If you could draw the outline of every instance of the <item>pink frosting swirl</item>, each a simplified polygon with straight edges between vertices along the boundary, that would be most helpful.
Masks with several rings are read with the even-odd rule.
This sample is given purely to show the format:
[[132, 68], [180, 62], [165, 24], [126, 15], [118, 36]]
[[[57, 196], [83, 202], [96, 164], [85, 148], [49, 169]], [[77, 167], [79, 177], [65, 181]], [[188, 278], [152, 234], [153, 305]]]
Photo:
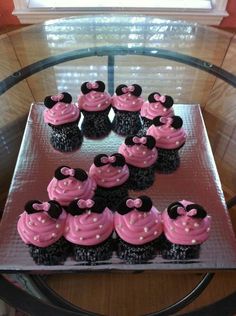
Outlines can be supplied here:
[[163, 124], [165, 125], [159, 126], [151, 125], [148, 129], [146, 134], [154, 137], [156, 141], [156, 146], [157, 148], [170, 149], [174, 149], [178, 148], [184, 144], [186, 140], [186, 133], [184, 129], [182, 128], [176, 129], [172, 127], [168, 124]]
[[[208, 239], [210, 230], [211, 222], [211, 217], [207, 216], [204, 218], [196, 218], [187, 215], [187, 211], [184, 215], [179, 216], [175, 219], [171, 219], [168, 214], [166, 209], [162, 214], [164, 229], [164, 233], [167, 239], [171, 242], [175, 244], [186, 245], [194, 245], [203, 243], [204, 241]], [[188, 205], [194, 203], [184, 200], [179, 202], [186, 207]]]
[[80, 110], [84, 110], [90, 112], [94, 112], [103, 111], [107, 109], [110, 106], [111, 102], [111, 98], [110, 94], [106, 92], [102, 92], [94, 91], [93, 90], [88, 93], [84, 95], [82, 93], [78, 98], [78, 105]]
[[154, 240], [160, 236], [163, 230], [161, 219], [161, 213], [153, 206], [149, 212], [140, 212], [135, 209], [128, 213], [124, 215], [120, 215], [119, 213], [115, 213], [114, 221], [115, 225], [115, 229], [120, 238], [130, 244], [135, 245], [142, 245]]
[[113, 224], [113, 215], [110, 209], [106, 208], [103, 212], [98, 214], [96, 213], [92, 213], [88, 211], [81, 215], [72, 216], [71, 214], [68, 214], [64, 236], [67, 240], [75, 244], [86, 246], [91, 246], [99, 244], [106, 240], [112, 233], [114, 225]]
[[119, 96], [115, 94], [112, 98], [112, 106], [118, 110], [125, 111], [135, 112], [140, 110], [144, 102], [144, 99], [141, 97], [137, 97], [133, 95], [130, 93], [125, 93], [127, 94], [119, 95]]
[[54, 177], [50, 182], [47, 188], [47, 191], [50, 199], [58, 201], [61, 205], [66, 206], [68, 206], [71, 201], [82, 198], [83, 199], [91, 199], [94, 195], [94, 191], [96, 190], [96, 186], [97, 186], [95, 181], [93, 178], [89, 177], [84, 181], [80, 181], [71, 176], [67, 178], [62, 180], [58, 180]]
[[144, 117], [151, 120], [155, 118], [157, 116], [170, 116], [174, 115], [174, 112], [172, 108], [170, 108], [168, 109], [163, 106], [161, 102], [152, 102], [146, 101], [142, 106], [140, 114], [141, 114], [141, 117]]
[[80, 116], [80, 112], [78, 108], [75, 104], [70, 103], [70, 104], [62, 102], [58, 102], [50, 109], [45, 109], [44, 112], [44, 119], [45, 123], [49, 123], [56, 126], [76, 121], [79, 117]]
[[124, 143], [119, 147], [118, 152], [120, 153], [124, 156], [127, 163], [133, 166], [141, 168], [145, 168], [149, 167], [155, 163], [157, 159], [158, 154], [157, 153], [157, 148], [149, 149], [144, 145], [138, 145], [128, 146]]
[[25, 244], [32, 244], [39, 247], [46, 247], [51, 245], [61, 238], [64, 232], [66, 220], [66, 213], [63, 209], [63, 211], [58, 219], [54, 219], [49, 216], [46, 212], [41, 212], [37, 213], [29, 214], [25, 211], [21, 214], [17, 224], [17, 229], [19, 234], [21, 238]]
[[128, 180], [129, 176], [129, 170], [127, 165], [125, 164], [124, 166], [120, 167], [116, 166], [112, 166], [111, 164], [104, 165], [100, 167], [96, 167], [95, 164], [92, 164], [89, 171], [89, 175], [96, 181], [97, 185], [98, 185], [102, 187], [109, 188], [119, 186], [123, 184]]

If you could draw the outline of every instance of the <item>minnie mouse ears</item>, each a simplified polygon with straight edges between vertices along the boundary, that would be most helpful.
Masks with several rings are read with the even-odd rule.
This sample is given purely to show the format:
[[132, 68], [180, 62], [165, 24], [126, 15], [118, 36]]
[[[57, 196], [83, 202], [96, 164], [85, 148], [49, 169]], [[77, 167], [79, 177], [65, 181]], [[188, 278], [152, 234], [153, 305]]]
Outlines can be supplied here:
[[58, 219], [62, 212], [62, 208], [60, 204], [57, 202], [53, 200], [51, 200], [47, 202], [42, 202], [38, 200], [29, 200], [25, 205], [25, 210], [28, 214], [32, 214], [40, 212], [47, 212], [50, 217], [54, 219]]
[[174, 128], [177, 129], [181, 128], [183, 124], [183, 121], [181, 117], [179, 116], [177, 116], [167, 117], [158, 116], [154, 118], [153, 121], [152, 121], [155, 126], [159, 126], [166, 125]]
[[136, 84], [131, 85], [129, 86], [123, 84], [119, 85], [116, 89], [116, 95], [120, 96], [121, 95], [128, 93], [129, 93], [137, 97], [139, 97], [141, 95], [142, 91], [142, 89], [140, 85]]
[[84, 82], [81, 86], [81, 91], [83, 94], [87, 94], [92, 91], [103, 92], [105, 91], [105, 86], [104, 82], [100, 81], [97, 81], [93, 82]]
[[171, 108], [174, 103], [174, 101], [172, 97], [167, 95], [161, 95], [161, 94], [157, 92], [155, 92], [151, 93], [148, 97], [148, 101], [151, 103], [153, 103], [160, 102], [164, 107], [168, 109]]
[[141, 145], [141, 144], [145, 146], [149, 149], [153, 149], [155, 146], [156, 142], [154, 137], [150, 135], [146, 135], [141, 137], [135, 135], [131, 135], [131, 136], [126, 137], [125, 142], [126, 145], [130, 146], [137, 145]]
[[126, 162], [124, 157], [123, 155], [119, 153], [115, 153], [110, 156], [108, 156], [105, 154], [100, 154], [96, 156], [95, 156], [94, 160], [94, 164], [96, 167], [100, 167], [106, 165], [106, 164], [110, 164], [115, 167], [122, 167], [124, 166]]
[[72, 97], [69, 93], [65, 92], [62, 93], [57, 95], [51, 96], [47, 96], [44, 100], [44, 104], [47, 108], [51, 109], [56, 103], [60, 102], [67, 103], [71, 103], [72, 101]]
[[135, 209], [141, 212], [148, 212], [151, 210], [153, 203], [152, 205], [152, 201], [148, 196], [142, 195], [144, 196], [139, 196], [138, 198], [134, 199], [127, 197], [124, 199], [122, 201], [118, 206], [116, 210], [119, 214], [124, 215]]
[[55, 170], [54, 177], [58, 180], [62, 180], [67, 178], [71, 176], [72, 177], [76, 178], [78, 180], [83, 182], [83, 181], [87, 180], [88, 176], [86, 172], [82, 169], [78, 168], [77, 169], [73, 169], [67, 166], [60, 166]]
[[102, 213], [106, 207], [106, 200], [103, 198], [99, 197], [95, 197], [92, 199], [85, 200], [81, 199], [77, 199], [71, 202], [68, 207], [67, 210], [67, 212], [74, 216], [83, 214], [84, 213], [89, 210], [94, 213]]
[[179, 202], [177, 201], [172, 203], [168, 206], [167, 211], [168, 214], [171, 219], [175, 219], [178, 217], [182, 215], [186, 215], [194, 218], [200, 218], [202, 219], [206, 217], [207, 215], [207, 214], [203, 207], [197, 204], [190, 204], [185, 207]]

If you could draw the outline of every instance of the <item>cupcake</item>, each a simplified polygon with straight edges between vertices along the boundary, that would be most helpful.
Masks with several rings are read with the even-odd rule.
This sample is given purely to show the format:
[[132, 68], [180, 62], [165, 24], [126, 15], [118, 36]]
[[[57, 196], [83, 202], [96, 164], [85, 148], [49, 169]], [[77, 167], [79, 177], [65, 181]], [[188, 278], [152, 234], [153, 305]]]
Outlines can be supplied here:
[[180, 116], [164, 117], [158, 116], [153, 120], [153, 124], [149, 127], [147, 131], [147, 135], [150, 135], [154, 137], [156, 141], [156, 145], [158, 152], [158, 157], [156, 165], [156, 170], [162, 173], [170, 173], [174, 171], [178, 168], [180, 164], [179, 149], [185, 144], [186, 138], [186, 134], [182, 126], [183, 122]]
[[194, 259], [199, 257], [200, 245], [208, 239], [211, 223], [211, 217], [206, 215], [207, 214], [203, 207], [190, 201], [183, 200], [181, 201], [172, 203], [168, 207], [163, 213], [162, 217], [163, 219], [164, 233], [166, 240], [164, 249], [161, 255], [166, 259], [178, 259], [176, 260]]
[[152, 124], [153, 119], [158, 116], [173, 116], [174, 112], [172, 108], [174, 102], [171, 96], [165, 95], [161, 95], [157, 92], [152, 92], [148, 97], [148, 101], [145, 102], [142, 107], [140, 112], [143, 123], [143, 130], [146, 131], [146, 129], [150, 127]]
[[44, 121], [51, 127], [51, 131], [50, 142], [55, 149], [64, 152], [70, 152], [80, 147], [83, 139], [82, 134], [78, 126], [80, 116], [80, 112], [77, 106], [71, 103], [72, 102], [72, 98], [70, 94], [66, 92], [60, 94], [55, 96], [47, 96], [44, 101], [44, 105], [48, 108], [44, 110]]
[[141, 190], [145, 189], [149, 187], [153, 184], [155, 176], [155, 166], [157, 159], [158, 155], [157, 150], [155, 147], [155, 139], [151, 136], [145, 136], [141, 137], [135, 136], [128, 136], [123, 144], [119, 148], [118, 152], [124, 156], [130, 171], [130, 176], [128, 184], [129, 189], [137, 190]]
[[112, 129], [118, 134], [124, 136], [131, 134], [136, 134], [141, 128], [142, 124], [141, 126], [140, 110], [145, 100], [140, 96], [142, 92], [142, 88], [136, 84], [129, 86], [123, 84], [116, 87], [116, 94], [112, 98], [112, 104], [115, 114], [115, 116], [112, 122]]
[[64, 235], [67, 241], [71, 244], [72, 248], [73, 256], [76, 261], [82, 261], [92, 264], [102, 260], [107, 260], [112, 256], [113, 244], [112, 236], [114, 223], [113, 222], [113, 215], [110, 209], [106, 205], [106, 201], [96, 196], [95, 198], [86, 200], [82, 199], [77, 199], [71, 202], [67, 210], [68, 213]]
[[162, 234], [163, 230], [161, 218], [161, 213], [153, 206], [150, 198], [146, 196], [141, 196], [136, 199], [126, 198], [120, 203], [114, 216], [114, 220], [115, 230], [118, 236], [117, 245], [117, 256], [129, 263], [142, 263], [153, 258], [156, 255], [161, 244]]
[[96, 189], [96, 184], [93, 178], [89, 177], [87, 173], [83, 169], [77, 168], [78, 169], [73, 169], [67, 166], [59, 166], [55, 171], [53, 179], [50, 182], [47, 188], [47, 191], [50, 199], [58, 201], [61, 205], [65, 207], [69, 205], [72, 200], [77, 199], [83, 198], [84, 199], [88, 199], [93, 197]]
[[111, 130], [111, 123], [108, 116], [111, 106], [111, 97], [109, 93], [105, 92], [105, 84], [101, 81], [97, 81], [95, 82], [84, 82], [81, 87], [82, 94], [78, 98], [78, 104], [79, 108], [83, 114], [84, 118], [81, 127], [83, 133], [86, 137], [91, 138], [98, 138], [103, 137], [109, 134]]
[[89, 176], [95, 180], [97, 184], [96, 196], [104, 197], [107, 201], [107, 206], [112, 209], [119, 203], [122, 198], [128, 196], [127, 183], [129, 176], [129, 169], [126, 163], [124, 156], [118, 153], [108, 156], [105, 154], [99, 154], [94, 158], [94, 162], [91, 166], [89, 172]]
[[63, 236], [66, 222], [66, 213], [59, 204], [55, 201], [42, 202], [37, 200], [32, 200], [26, 203], [24, 212], [21, 214], [17, 224], [17, 230], [23, 242], [29, 247], [29, 251], [36, 264], [53, 265], [62, 264], [66, 259], [68, 252], [68, 245]]

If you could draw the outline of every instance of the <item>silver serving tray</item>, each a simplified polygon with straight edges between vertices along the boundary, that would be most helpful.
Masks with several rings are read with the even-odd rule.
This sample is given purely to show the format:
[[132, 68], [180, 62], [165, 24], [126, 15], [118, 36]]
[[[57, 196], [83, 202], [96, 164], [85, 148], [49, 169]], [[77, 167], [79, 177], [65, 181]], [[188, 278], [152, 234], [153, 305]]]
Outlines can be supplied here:
[[31, 106], [22, 143], [8, 197], [0, 227], [0, 271], [5, 272], [23, 271], [28, 272], [72, 272], [86, 270], [201, 270], [232, 269], [236, 267], [236, 242], [228, 212], [226, 206], [220, 182], [199, 105], [175, 105], [175, 113], [183, 118], [184, 126], [188, 136], [185, 146], [180, 150], [181, 164], [179, 169], [172, 174], [166, 175], [156, 174], [155, 184], [150, 188], [141, 192], [130, 192], [130, 196], [134, 197], [144, 193], [152, 198], [155, 206], [161, 211], [173, 201], [185, 199], [195, 202], [203, 206], [212, 217], [212, 227], [209, 239], [202, 245], [199, 258], [193, 261], [177, 262], [173, 260], [164, 260], [158, 255], [152, 260], [145, 264], [127, 264], [118, 258], [114, 253], [111, 259], [91, 266], [87, 265], [83, 262], [78, 263], [68, 258], [64, 265], [49, 266], [36, 265], [28, 252], [28, 247], [23, 243], [18, 235], [16, 228], [19, 214], [23, 212], [25, 202], [31, 199], [48, 200], [46, 188], [53, 175], [56, 168], [60, 165], [68, 165], [72, 167], [78, 167], [88, 170], [93, 161], [93, 157], [99, 153], [111, 154], [117, 151], [119, 145], [123, 142], [123, 138], [111, 132], [109, 136], [101, 140], [84, 139], [82, 147], [73, 153], [61, 153], [53, 149], [49, 141], [50, 128], [43, 122], [43, 113], [44, 107], [42, 103], [36, 103]]

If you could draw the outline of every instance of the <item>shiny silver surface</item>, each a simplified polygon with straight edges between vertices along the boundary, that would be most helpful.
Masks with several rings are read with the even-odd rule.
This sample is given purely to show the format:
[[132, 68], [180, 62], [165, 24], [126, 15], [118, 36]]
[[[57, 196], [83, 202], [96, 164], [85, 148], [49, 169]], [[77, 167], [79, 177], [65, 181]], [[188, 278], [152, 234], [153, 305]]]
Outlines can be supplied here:
[[44, 124], [42, 114], [44, 108], [41, 103], [35, 103], [31, 107], [9, 194], [0, 228], [0, 271], [13, 271], [47, 272], [93, 270], [199, 270], [231, 269], [236, 267], [236, 242], [228, 213], [226, 207], [220, 182], [199, 107], [198, 105], [175, 105], [175, 114], [182, 116], [188, 137], [185, 146], [180, 150], [181, 166], [177, 171], [169, 175], [156, 174], [155, 184], [150, 188], [141, 192], [129, 192], [132, 197], [145, 193], [152, 198], [155, 206], [161, 211], [173, 201], [185, 199], [201, 204], [212, 217], [212, 227], [210, 238], [201, 247], [200, 257], [194, 261], [182, 263], [162, 259], [159, 255], [146, 264], [126, 264], [116, 257], [115, 253], [110, 260], [94, 266], [88, 266], [68, 259], [64, 265], [56, 266], [39, 266], [34, 263], [28, 252], [28, 248], [23, 243], [17, 233], [16, 226], [19, 214], [23, 211], [25, 202], [31, 199], [48, 200], [46, 188], [53, 175], [54, 171], [58, 166], [63, 164], [88, 170], [96, 154], [101, 153], [111, 154], [117, 151], [118, 146], [123, 142], [123, 138], [112, 133], [106, 138], [102, 140], [90, 140], [85, 138], [81, 149], [72, 153], [61, 153], [53, 149], [49, 142], [49, 127]]

